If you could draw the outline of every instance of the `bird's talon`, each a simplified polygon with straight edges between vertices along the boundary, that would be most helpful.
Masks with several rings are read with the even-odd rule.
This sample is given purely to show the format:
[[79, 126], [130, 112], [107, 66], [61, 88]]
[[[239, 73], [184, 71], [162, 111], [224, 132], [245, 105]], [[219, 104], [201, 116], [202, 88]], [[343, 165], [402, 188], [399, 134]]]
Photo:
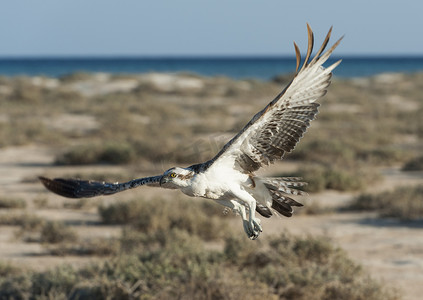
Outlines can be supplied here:
[[261, 224], [260, 219], [255, 219], [253, 220], [254, 230], [256, 232], [262, 232], [263, 230]]

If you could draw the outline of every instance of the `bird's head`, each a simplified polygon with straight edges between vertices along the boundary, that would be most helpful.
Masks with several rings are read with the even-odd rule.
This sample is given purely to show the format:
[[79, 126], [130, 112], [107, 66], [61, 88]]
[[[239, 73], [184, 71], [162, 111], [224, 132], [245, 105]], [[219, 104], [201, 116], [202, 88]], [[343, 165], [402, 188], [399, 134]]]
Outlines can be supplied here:
[[178, 189], [186, 187], [190, 184], [190, 180], [193, 178], [194, 174], [195, 173], [191, 170], [178, 167], [174, 167], [164, 172], [160, 181], [160, 186], [164, 188], [173, 189]]

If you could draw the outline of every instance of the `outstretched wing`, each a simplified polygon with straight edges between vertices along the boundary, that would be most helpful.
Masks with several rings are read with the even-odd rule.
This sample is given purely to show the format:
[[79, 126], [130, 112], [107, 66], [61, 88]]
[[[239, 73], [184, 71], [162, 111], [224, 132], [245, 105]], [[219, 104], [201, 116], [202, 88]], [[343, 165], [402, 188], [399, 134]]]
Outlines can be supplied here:
[[94, 181], [88, 181], [72, 179], [65, 179], [59, 178], [51, 179], [44, 177], [39, 177], [44, 186], [50, 191], [62, 196], [70, 198], [74, 198], [93, 197], [101, 195], [109, 195], [129, 189], [135, 188], [142, 185], [158, 186], [162, 176], [153, 176], [144, 178], [136, 179], [123, 183], [110, 183]]
[[240, 171], [248, 173], [256, 170], [278, 159], [282, 159], [285, 153], [292, 151], [303, 135], [318, 111], [319, 104], [314, 102], [324, 96], [329, 85], [333, 69], [341, 63], [341, 59], [327, 68], [323, 68], [323, 65], [340, 42], [342, 38], [337, 41], [329, 50], [323, 53], [329, 41], [332, 29], [330, 29], [321, 47], [311, 60], [311, 56], [314, 41], [313, 32], [307, 23], [308, 35], [308, 50], [302, 66], [299, 71], [301, 58], [298, 46], [294, 43], [297, 61], [296, 75], [286, 88], [271, 102], [261, 111], [256, 114], [251, 120], [232, 140], [228, 142], [214, 158], [204, 164], [203, 171], [221, 162], [233, 163]]

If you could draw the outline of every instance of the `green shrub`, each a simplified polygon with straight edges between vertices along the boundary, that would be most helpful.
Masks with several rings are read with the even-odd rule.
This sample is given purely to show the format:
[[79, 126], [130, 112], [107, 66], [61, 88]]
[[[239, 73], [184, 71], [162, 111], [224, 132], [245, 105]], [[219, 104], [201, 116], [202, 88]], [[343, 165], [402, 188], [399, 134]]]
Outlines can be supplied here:
[[[115, 182], [125, 182], [135, 177], [140, 174], [131, 169], [125, 168], [125, 170], [121, 172], [109, 172], [105, 171], [101, 172], [74, 172], [64, 173], [62, 178], [76, 178], [87, 179], [96, 181]], [[76, 200], [71, 200], [74, 201]]]
[[74, 147], [66, 152], [57, 157], [55, 163], [61, 165], [81, 165], [98, 163], [99, 153], [99, 149], [98, 145], [94, 145], [90, 144], [91, 145], [83, 145]]
[[48, 296], [47, 299], [55, 299], [59, 298], [66, 299], [66, 294], [69, 294], [73, 287], [79, 282], [80, 278], [76, 269], [69, 265], [63, 265], [50, 270], [45, 272], [33, 273], [31, 280], [32, 281], [31, 292], [33, 295]]
[[89, 73], [81, 72], [76, 72], [72, 73], [63, 75], [60, 77], [60, 81], [64, 83], [72, 83], [80, 81], [88, 80], [93, 78], [93, 75]]
[[0, 299], [17, 299], [19, 300], [30, 299], [32, 282], [31, 278], [28, 274], [21, 270], [20, 270], [19, 274], [8, 273], [8, 274], [0, 278]]
[[104, 145], [94, 144], [90, 144], [74, 147], [68, 151], [56, 158], [56, 164], [63, 165], [76, 165], [97, 164], [101, 163], [118, 164], [125, 164], [133, 161], [136, 157], [134, 148], [130, 144], [126, 143], [107, 143]]
[[300, 168], [297, 172], [290, 174], [277, 174], [276, 176], [296, 176], [302, 177], [304, 181], [308, 183], [305, 189], [310, 192], [318, 192], [326, 189], [330, 189], [342, 191], [351, 191], [363, 189], [365, 187], [370, 183], [374, 182], [380, 177], [369, 169], [348, 168], [344, 169], [333, 167], [330, 165], [310, 164]]
[[14, 213], [12, 214], [8, 214], [0, 215], [0, 225], [19, 226], [20, 226], [22, 230], [31, 230], [36, 229], [41, 227], [44, 222], [44, 220], [39, 217], [35, 215], [24, 213]]
[[404, 171], [422, 171], [423, 169], [423, 156], [419, 156], [412, 159], [405, 163], [402, 169]]
[[303, 143], [299, 144], [297, 149], [288, 156], [289, 159], [304, 160], [310, 161], [318, 163], [322, 163], [326, 164], [333, 163], [342, 164], [342, 166], [348, 166], [354, 161], [356, 157], [356, 153], [352, 147], [348, 144], [344, 142], [339, 139], [326, 139], [316, 139], [308, 140]]
[[88, 240], [80, 241], [77, 243], [72, 242], [73, 237], [70, 242], [69, 239], [62, 239], [62, 241], [54, 244], [55, 245], [47, 245], [46, 248], [48, 252], [52, 255], [62, 256], [66, 255], [89, 256], [105, 256], [118, 255], [120, 247], [120, 243], [118, 239], [114, 238], [91, 238]]
[[174, 228], [186, 231], [192, 234], [197, 235], [207, 240], [221, 237], [224, 232], [220, 228], [225, 227], [226, 223], [222, 212], [224, 208], [208, 200], [180, 199], [167, 200], [159, 198], [150, 200], [138, 199], [125, 202], [121, 202], [107, 206], [100, 206], [99, 211], [102, 221], [106, 224], [129, 224], [141, 231], [148, 234], [155, 234], [159, 232], [167, 232]]
[[49, 204], [48, 198], [46, 197], [41, 196], [37, 196], [37, 197], [33, 199], [33, 203], [35, 207], [39, 209], [48, 208]]
[[14, 208], [25, 208], [27, 204], [26, 205], [26, 201], [20, 198], [19, 198], [4, 197], [0, 198], [0, 209], [3, 208], [9, 208], [7, 209]]
[[78, 210], [90, 207], [96, 207], [97, 202], [94, 200], [93, 202], [93, 199], [81, 198], [83, 199], [71, 199], [70, 201], [66, 201], [63, 203], [63, 207], [69, 209], [73, 209]]
[[315, 200], [311, 199], [312, 201], [307, 202], [300, 210], [296, 211], [296, 214], [315, 215], [328, 214], [333, 213], [336, 209], [332, 207], [325, 205], [318, 201], [313, 201]]
[[357, 155], [357, 158], [363, 161], [368, 164], [375, 165], [381, 165], [386, 166], [391, 165], [395, 163], [401, 162], [408, 157], [408, 152], [403, 150], [385, 147], [381, 148], [374, 148], [360, 151]]
[[135, 154], [136, 152], [132, 146], [132, 145], [125, 143], [110, 143], [105, 145], [104, 149], [101, 152], [99, 159], [100, 162], [104, 162], [114, 164], [125, 164], [131, 162], [135, 159]]
[[66, 241], [74, 241], [78, 238], [76, 232], [61, 222], [53, 221], [47, 221], [42, 227], [40, 233], [40, 243], [58, 243]]
[[14, 102], [33, 103], [31, 104], [39, 103], [42, 99], [42, 95], [44, 91], [42, 88], [31, 83], [30, 78], [24, 77], [17, 77], [13, 84], [13, 92], [9, 96], [9, 100]]
[[242, 266], [242, 270], [248, 272], [250, 278], [270, 286], [278, 297], [284, 299], [331, 299], [330, 295], [336, 295], [335, 299], [396, 299], [396, 295], [391, 291], [385, 289], [378, 283], [366, 276], [361, 267], [350, 260], [342, 250], [334, 246], [327, 237], [301, 237], [284, 234], [269, 240], [269, 249], [265, 251], [257, 251], [237, 261], [237, 265]]
[[423, 186], [415, 186], [413, 187], [399, 187], [392, 191], [378, 194], [362, 194], [355, 198], [348, 208], [349, 209], [363, 211], [377, 211], [381, 217], [388, 217], [397, 218], [401, 220], [415, 220], [423, 218]]
[[[16, 299], [43, 299], [47, 298], [62, 299], [193, 299], [354, 299], [385, 299], [389, 300], [398, 298], [394, 292], [368, 277], [360, 266], [351, 261], [342, 250], [334, 246], [327, 237], [296, 236], [285, 234], [260, 241], [252, 242], [243, 236], [233, 235], [226, 238], [224, 248], [213, 250], [196, 236], [175, 228], [163, 235], [161, 243], [157, 244], [155, 239], [145, 239], [139, 248], [135, 248], [129, 252], [119, 253], [103, 262], [96, 262], [80, 268], [65, 265], [41, 272], [20, 270], [0, 265], [0, 290], [0, 297]], [[132, 231], [130, 235], [146, 236], [138, 231]]]

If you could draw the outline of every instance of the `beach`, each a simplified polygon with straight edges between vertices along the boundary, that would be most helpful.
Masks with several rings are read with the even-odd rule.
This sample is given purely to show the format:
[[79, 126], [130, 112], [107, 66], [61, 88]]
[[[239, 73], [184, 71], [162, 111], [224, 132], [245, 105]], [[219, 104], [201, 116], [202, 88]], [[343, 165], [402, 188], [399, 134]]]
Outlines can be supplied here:
[[[0, 267], [11, 266], [39, 274], [67, 264], [77, 269], [115, 259], [123, 254], [118, 242], [132, 223], [121, 220], [107, 223], [101, 207], [134, 200], [171, 202], [177, 199], [181, 205], [198, 199], [188, 198], [176, 191], [145, 187], [112, 196], [78, 200], [62, 198], [46, 191], [38, 180], [37, 176], [66, 177], [111, 181], [125, 181], [138, 177], [157, 175], [175, 165], [186, 166], [209, 159], [289, 82], [290, 75], [276, 77], [272, 80], [234, 79], [222, 76], [210, 77], [189, 73], [150, 73], [138, 74], [75, 73], [59, 77], [0, 77]], [[387, 207], [357, 208], [357, 197], [365, 195], [376, 195], [398, 191], [401, 187], [412, 190], [423, 186], [423, 170], [420, 164], [423, 146], [423, 73], [385, 73], [369, 77], [334, 78], [327, 94], [320, 102], [319, 114], [296, 149], [283, 160], [259, 172], [268, 176], [301, 176], [310, 183], [306, 189], [310, 195], [298, 198], [305, 206], [296, 210], [292, 218], [274, 217], [262, 220], [263, 232], [259, 239], [262, 244], [246, 239], [239, 216], [223, 215], [223, 208], [214, 203], [210, 218], [225, 225], [217, 234], [180, 228], [209, 251], [223, 252], [227, 231], [264, 251], [260, 246], [286, 232], [295, 237], [324, 236], [382, 286], [380, 295], [397, 293], [401, 299], [419, 299], [423, 288], [423, 209], [406, 195], [397, 201], [403, 209], [400, 214], [387, 213]], [[44, 222], [53, 222], [63, 239], [50, 241], [41, 234]], [[121, 281], [132, 285], [134, 291], [150, 291], [139, 282], [125, 278]], [[159, 241], [155, 243], [151, 248], [163, 246]], [[386, 291], [393, 287], [397, 292]]]

